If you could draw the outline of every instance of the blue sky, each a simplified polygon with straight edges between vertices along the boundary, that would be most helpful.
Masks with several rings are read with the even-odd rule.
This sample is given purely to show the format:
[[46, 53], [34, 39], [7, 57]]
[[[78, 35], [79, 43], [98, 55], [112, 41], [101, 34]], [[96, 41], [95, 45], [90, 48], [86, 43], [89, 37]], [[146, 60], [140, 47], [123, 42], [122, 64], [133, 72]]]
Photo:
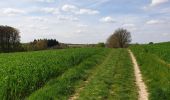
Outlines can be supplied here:
[[21, 42], [29, 42], [35, 39], [44, 38], [55, 38], [61, 42], [68, 43], [92, 43], [105, 42], [108, 37], [118, 28], [125, 28], [131, 32], [132, 36], [133, 43], [147, 43], [151, 41], [156, 42], [170, 41], [170, 0], [19, 0], [4, 0], [0, 2], [0, 19], [1, 25], [7, 25], [15, 27], [19, 29], [21, 33]]

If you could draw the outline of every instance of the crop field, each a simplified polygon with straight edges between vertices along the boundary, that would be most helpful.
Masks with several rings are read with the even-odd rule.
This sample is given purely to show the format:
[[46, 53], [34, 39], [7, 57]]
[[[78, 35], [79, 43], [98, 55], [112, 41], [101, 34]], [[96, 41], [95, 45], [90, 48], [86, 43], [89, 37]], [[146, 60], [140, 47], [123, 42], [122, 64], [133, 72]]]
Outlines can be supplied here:
[[[119, 49], [97, 48], [69, 48], [71, 49], [53, 50], [40, 51], [17, 53], [0, 53], [0, 100], [66, 100], [139, 100], [139, 91], [138, 86], [136, 83], [136, 77], [134, 73], [134, 64], [131, 59], [128, 49]], [[146, 83], [147, 88], [149, 95], [149, 100], [170, 100], [170, 59], [170, 43], [161, 43], [163, 44], [143, 45], [133, 45], [129, 48], [134, 54], [141, 71], [143, 81]]]
[[149, 95], [149, 99], [152, 100], [170, 100], [170, 43], [158, 43], [160, 44], [146, 45], [140, 45], [132, 46], [130, 47], [133, 52], [135, 55], [140, 67], [143, 78], [148, 87]]
[[170, 100], [170, 0], [1, 0], [0, 5], [0, 90], [0, 100]]
[[[30, 100], [74, 100], [78, 99], [83, 100], [101, 100], [105, 99], [112, 100], [119, 100], [117, 99], [123, 100], [125, 99], [130, 100], [137, 100], [137, 89], [135, 84], [135, 80], [133, 72], [133, 66], [130, 59], [127, 49], [117, 49], [95, 48], [73, 48], [75, 49], [52, 50], [31, 52], [15, 53], [4, 53], [0, 54], [0, 99], [5, 100], [21, 100], [25, 99]], [[71, 99], [75, 97], [77, 99]]]
[[[75, 96], [74, 95], [75, 92], [78, 92], [79, 96], [75, 95], [76, 96], [75, 98], [79, 100], [105, 100], [103, 99], [116, 100], [120, 99], [122, 100], [126, 99], [131, 100], [136, 100], [137, 98], [137, 93], [134, 80], [133, 69], [131, 62], [129, 60], [128, 56], [128, 52], [125, 50], [111, 50], [109, 54], [106, 55], [104, 51], [102, 55], [95, 55], [74, 68], [69, 70], [62, 75], [62, 76], [52, 80], [49, 82], [42, 88], [35, 92], [27, 98], [29, 99], [27, 100], [49, 100], [53, 99], [60, 100], [73, 100], [75, 99], [70, 99], [68, 98], [74, 98], [69, 96], [71, 95]], [[84, 88], [82, 92], [78, 90]], [[101, 56], [105, 55], [105, 57]], [[103, 62], [101, 61], [105, 59]], [[123, 60], [120, 62], [118, 61]], [[126, 56], [125, 58], [123, 57]], [[125, 94], [127, 95], [122, 95]]]
[[48, 51], [34, 52], [24, 53], [4, 54], [0, 54], [0, 98], [6, 100], [18, 99], [22, 99], [29, 95], [34, 91], [41, 87], [50, 79], [54, 77], [60, 76], [61, 74], [65, 72], [69, 69], [73, 68], [73, 67], [78, 65], [83, 61], [93, 56], [94, 55], [98, 55], [103, 54], [104, 56], [103, 52], [105, 52], [108, 50], [98, 49], [90, 49], [86, 48], [88, 49], [70, 49], [66, 50]]

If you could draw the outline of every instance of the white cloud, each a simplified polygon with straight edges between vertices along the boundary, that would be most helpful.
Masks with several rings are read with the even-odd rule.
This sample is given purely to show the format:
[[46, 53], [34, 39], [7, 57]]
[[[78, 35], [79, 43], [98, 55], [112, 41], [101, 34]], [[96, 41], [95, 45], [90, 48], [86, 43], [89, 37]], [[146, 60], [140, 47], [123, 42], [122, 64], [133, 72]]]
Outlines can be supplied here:
[[78, 27], [81, 28], [85, 28], [89, 26], [84, 24], [83, 24], [79, 24]]
[[159, 24], [164, 22], [160, 20], [150, 20], [145, 23], [147, 24], [151, 24], [149, 25], [154, 24]]
[[78, 13], [79, 14], [85, 14], [94, 15], [99, 14], [99, 11], [95, 10], [87, 9], [80, 9]]
[[151, 3], [148, 5], [141, 8], [141, 9], [146, 10], [151, 10], [151, 8], [152, 8], [159, 5], [169, 2], [169, 0], [151, 0]]
[[70, 20], [73, 21], [78, 21], [80, 20], [76, 17], [71, 17]]
[[[148, 36], [148, 32], [152, 35], [158, 34], [159, 39], [155, 41], [164, 40], [170, 40], [170, 37], [167, 38], [168, 34], [170, 34], [169, 30], [170, 22], [170, 17], [168, 12], [170, 12], [170, 8], [168, 6], [169, 1], [164, 7], [154, 7], [162, 3], [158, 2], [152, 2], [152, 7], [150, 2], [146, 6], [142, 0], [135, 3], [145, 5], [147, 10], [148, 11], [141, 11], [140, 9], [136, 9], [136, 11], [130, 11], [128, 10], [126, 14], [122, 13], [114, 13], [110, 15], [105, 15], [107, 8], [110, 9], [107, 13], [111, 13], [115, 10], [110, 8], [113, 6], [119, 5], [120, 2], [111, 0], [79, 0], [77, 3], [77, 0], [36, 0], [22, 0], [19, 2], [16, 0], [2, 0], [0, 4], [0, 21], [2, 25], [7, 25], [11, 26], [16, 27], [21, 31], [21, 41], [24, 42], [30, 41], [36, 38], [55, 38], [61, 42], [82, 43], [94, 43], [100, 41], [105, 41], [107, 38], [116, 28], [121, 27], [125, 28], [131, 32], [132, 32], [133, 41], [141, 42], [146, 41], [151, 41], [150, 38], [144, 38]], [[130, 4], [127, 8], [136, 8], [136, 5]], [[19, 15], [17, 16], [7, 17], [7, 15]], [[122, 5], [126, 5], [126, 2], [122, 1]], [[122, 10], [120, 6], [116, 9]], [[7, 10], [2, 8], [12, 8]], [[77, 38], [77, 36], [81, 35], [81, 38]], [[89, 36], [90, 34], [90, 38], [83, 38]], [[50, 4], [48, 3], [55, 1], [57, 1]], [[109, 5], [112, 1], [113, 5]], [[99, 12], [101, 8], [103, 12]], [[13, 10], [13, 7], [18, 8]], [[107, 24], [101, 22], [111, 23]], [[138, 31], [131, 31], [136, 29]], [[163, 33], [164, 37], [160, 35]], [[74, 5], [68, 5], [72, 3]], [[30, 17], [34, 15], [36, 17]], [[68, 36], [70, 38], [64, 38]], [[151, 1], [153, 0], [149, 0], [147, 2]], [[9, 1], [14, 1], [10, 3]], [[94, 14], [98, 14], [97, 16]], [[100, 37], [96, 36], [100, 35]]]
[[74, 21], [75, 22], [80, 20], [76, 17], [71, 16], [67, 16], [59, 15], [61, 16], [57, 16], [57, 19], [60, 21]]
[[170, 33], [163, 33], [162, 35], [166, 37], [169, 36], [170, 36]]
[[135, 27], [135, 25], [133, 24], [123, 24], [123, 27]]
[[77, 27], [78, 29], [74, 32], [77, 33], [83, 33], [87, 32], [88, 27], [87, 29], [88, 25], [82, 24], [78, 24]]
[[161, 9], [160, 13], [170, 13], [170, 7], [162, 9]]
[[87, 30], [78, 29], [78, 31], [77, 29], [75, 33], [82, 33], [86, 31]]
[[150, 6], [155, 6], [168, 2], [170, 0], [152, 0]]
[[123, 24], [122, 27], [125, 28], [126, 28], [131, 31], [136, 31], [137, 30], [137, 26], [136, 28], [135, 24]]
[[32, 24], [33, 25], [28, 25], [28, 29], [29, 28], [36, 30], [48, 30], [49, 28], [45, 26], [41, 25], [40, 26]]
[[90, 9], [80, 8], [77, 7], [73, 5], [65, 4], [62, 8], [63, 11], [72, 13], [77, 14], [84, 15], [82, 14], [93, 15], [99, 14], [99, 11]]
[[42, 2], [46, 2], [51, 3], [56, 1], [54, 0], [36, 0]]
[[60, 13], [58, 8], [53, 8], [45, 7], [47, 8], [42, 8], [41, 11], [46, 13], [53, 14], [59, 14]]
[[89, 6], [93, 7], [100, 6], [101, 5], [110, 1], [111, 0], [99, 0], [101, 1], [97, 0], [90, 0], [93, 1], [92, 5]]
[[110, 23], [114, 23], [115, 22], [113, 18], [109, 16], [105, 17], [102, 17], [104, 18], [100, 19], [101, 22]]
[[32, 17], [30, 17], [30, 19], [35, 21], [44, 22], [48, 20], [45, 18], [40, 17], [36, 16]]
[[66, 12], [70, 12], [74, 13], [79, 9], [77, 7], [73, 5], [65, 4], [62, 8], [62, 10]]
[[2, 10], [2, 14], [4, 14], [8, 16], [12, 16], [19, 15], [26, 14], [26, 11], [20, 9], [8, 8], [4, 8], [2, 9], [0, 9], [1, 10]]
[[27, 1], [31, 1], [35, 2], [33, 1], [37, 2], [48, 3], [52, 3], [56, 1], [57, 0], [24, 0]]

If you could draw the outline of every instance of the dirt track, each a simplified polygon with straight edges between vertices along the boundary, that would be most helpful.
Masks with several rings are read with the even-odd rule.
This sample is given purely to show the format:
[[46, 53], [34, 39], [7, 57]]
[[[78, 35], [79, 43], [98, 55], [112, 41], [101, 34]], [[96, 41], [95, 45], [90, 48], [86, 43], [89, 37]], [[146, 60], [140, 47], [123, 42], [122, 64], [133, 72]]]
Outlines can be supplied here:
[[[76, 91], [76, 93], [71, 96], [70, 97], [68, 100], [77, 100], [79, 97], [80, 93], [85, 87], [96, 73], [97, 73], [96, 70], [100, 65], [97, 65], [99, 66], [95, 66], [97, 67], [93, 69], [92, 72], [93, 72], [85, 82], [84, 80], [84, 82], [80, 88]], [[109, 58], [110, 60], [111, 54], [114, 52], [110, 52], [107, 56], [106, 58], [101, 65], [106, 63], [108, 60]]]
[[135, 57], [131, 51], [130, 49], [129, 52], [133, 63], [134, 65], [134, 72], [136, 79], [136, 83], [138, 88], [138, 92], [139, 96], [138, 95], [138, 100], [148, 100], [148, 95], [147, 88], [143, 80], [142, 81], [142, 76], [138, 65]]

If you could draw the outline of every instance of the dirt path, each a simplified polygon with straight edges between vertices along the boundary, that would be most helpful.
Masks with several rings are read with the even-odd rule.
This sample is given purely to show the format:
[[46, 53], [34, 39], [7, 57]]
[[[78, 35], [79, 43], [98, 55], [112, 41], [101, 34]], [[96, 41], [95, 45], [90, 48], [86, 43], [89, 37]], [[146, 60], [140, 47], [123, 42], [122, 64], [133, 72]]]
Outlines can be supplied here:
[[101, 64], [97, 66], [93, 69], [92, 68], [92, 72], [90, 76], [89, 74], [89, 78], [85, 81], [83, 83], [80, 87], [80, 88], [77, 89], [75, 93], [71, 96], [70, 97], [68, 100], [77, 100], [79, 97], [81, 90], [82, 92], [85, 87], [93, 77], [97, 72], [96, 69], [100, 69], [98, 67], [101, 65], [106, 63], [110, 58], [113, 52], [114, 51], [110, 51], [110, 52], [102, 63], [103, 64]]
[[134, 72], [136, 79], [136, 83], [139, 90], [138, 91], [139, 97], [138, 95], [138, 100], [148, 100], [148, 95], [147, 88], [144, 82], [143, 82], [141, 73], [138, 65], [135, 57], [131, 51], [132, 50], [128, 50], [130, 54], [132, 61], [134, 65]]

